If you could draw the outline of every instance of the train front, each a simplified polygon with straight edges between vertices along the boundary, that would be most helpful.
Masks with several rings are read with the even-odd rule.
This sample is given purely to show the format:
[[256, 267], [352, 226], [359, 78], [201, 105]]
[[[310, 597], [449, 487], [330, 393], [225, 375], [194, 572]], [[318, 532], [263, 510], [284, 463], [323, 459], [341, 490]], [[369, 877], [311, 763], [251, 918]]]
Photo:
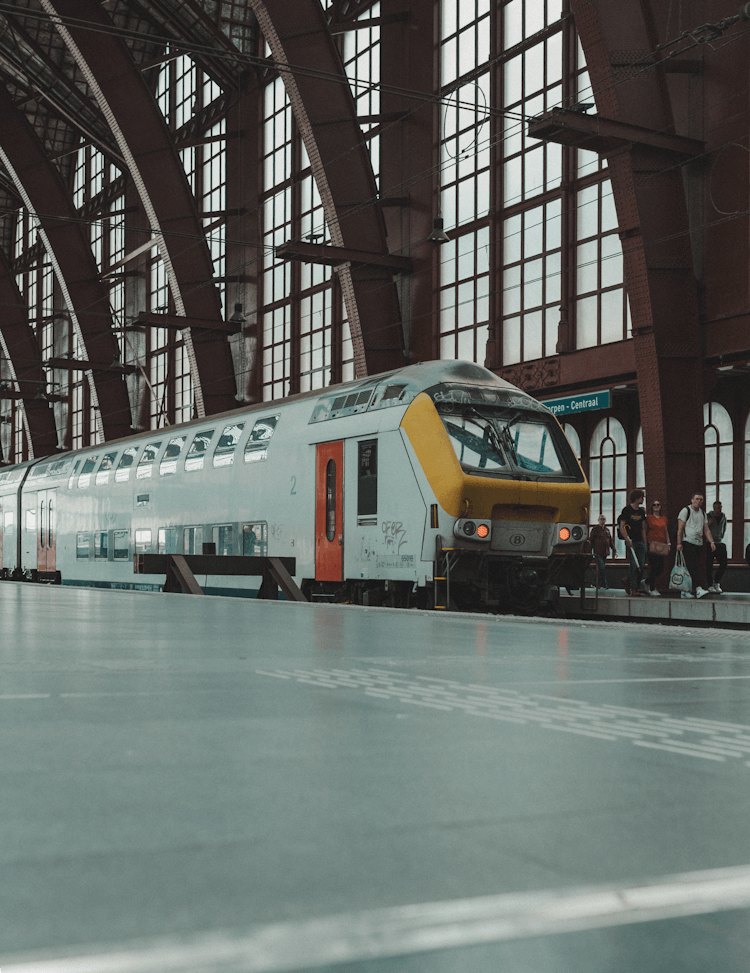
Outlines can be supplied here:
[[407, 410], [401, 424], [415, 452], [435, 501], [430, 507], [425, 547], [434, 546], [434, 603], [437, 608], [454, 605], [458, 608], [534, 612], [555, 598], [560, 586], [578, 586], [589, 561], [587, 542], [590, 492], [584, 473], [555, 416], [543, 405], [484, 369], [475, 368], [469, 381], [442, 381], [416, 397]]

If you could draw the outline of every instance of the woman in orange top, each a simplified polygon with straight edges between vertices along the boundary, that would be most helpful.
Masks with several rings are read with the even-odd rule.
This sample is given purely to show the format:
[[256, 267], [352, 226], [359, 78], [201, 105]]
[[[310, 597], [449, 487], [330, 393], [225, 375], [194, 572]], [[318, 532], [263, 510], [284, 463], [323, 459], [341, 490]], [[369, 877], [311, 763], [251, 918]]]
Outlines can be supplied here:
[[[665, 560], [669, 553], [671, 545], [667, 531], [667, 516], [662, 514], [660, 501], [652, 501], [646, 520], [646, 529], [648, 541], [648, 565], [649, 569], [647, 581], [651, 596], [659, 596], [660, 592], [655, 589], [657, 579], [664, 569]], [[660, 544], [665, 546], [661, 554], [652, 550], [652, 544]]]

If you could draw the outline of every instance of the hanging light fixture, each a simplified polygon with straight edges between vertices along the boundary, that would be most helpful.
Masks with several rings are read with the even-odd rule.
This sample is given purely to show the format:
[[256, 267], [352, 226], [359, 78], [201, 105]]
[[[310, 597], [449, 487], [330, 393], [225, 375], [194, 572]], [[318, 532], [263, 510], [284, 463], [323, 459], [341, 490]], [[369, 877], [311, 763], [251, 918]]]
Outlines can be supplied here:
[[431, 242], [438, 244], [442, 244], [451, 241], [444, 229], [444, 222], [442, 217], [435, 217], [433, 220], [433, 229], [427, 239]]

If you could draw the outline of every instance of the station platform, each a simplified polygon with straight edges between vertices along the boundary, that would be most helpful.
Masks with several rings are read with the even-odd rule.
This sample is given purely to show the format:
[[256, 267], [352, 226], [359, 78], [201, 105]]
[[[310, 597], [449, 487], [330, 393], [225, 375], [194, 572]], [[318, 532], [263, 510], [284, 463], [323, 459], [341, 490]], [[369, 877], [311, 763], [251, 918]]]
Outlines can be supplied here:
[[678, 592], [666, 592], [657, 597], [646, 595], [631, 597], [621, 590], [587, 588], [582, 600], [580, 590], [569, 593], [561, 592], [561, 604], [564, 615], [569, 618], [598, 618], [604, 620], [615, 620], [666, 623], [685, 625], [716, 625], [724, 627], [742, 627], [750, 625], [750, 594], [738, 592], [710, 593], [700, 599], [681, 599]]
[[750, 966], [750, 645], [743, 630], [616, 621], [533, 619], [2, 583], [0, 587], [0, 781], [0, 967], [3, 973], [407, 973], [658, 973], [746, 973]]

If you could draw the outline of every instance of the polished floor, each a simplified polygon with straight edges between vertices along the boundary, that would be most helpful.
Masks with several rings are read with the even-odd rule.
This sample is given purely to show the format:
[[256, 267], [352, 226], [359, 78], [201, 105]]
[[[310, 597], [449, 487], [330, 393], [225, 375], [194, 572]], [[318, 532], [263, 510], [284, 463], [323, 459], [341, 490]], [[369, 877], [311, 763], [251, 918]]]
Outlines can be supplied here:
[[536, 620], [0, 584], [0, 969], [27, 973], [324, 970], [334, 973], [693, 973], [748, 973], [750, 954], [750, 644], [744, 631], [613, 622]]

